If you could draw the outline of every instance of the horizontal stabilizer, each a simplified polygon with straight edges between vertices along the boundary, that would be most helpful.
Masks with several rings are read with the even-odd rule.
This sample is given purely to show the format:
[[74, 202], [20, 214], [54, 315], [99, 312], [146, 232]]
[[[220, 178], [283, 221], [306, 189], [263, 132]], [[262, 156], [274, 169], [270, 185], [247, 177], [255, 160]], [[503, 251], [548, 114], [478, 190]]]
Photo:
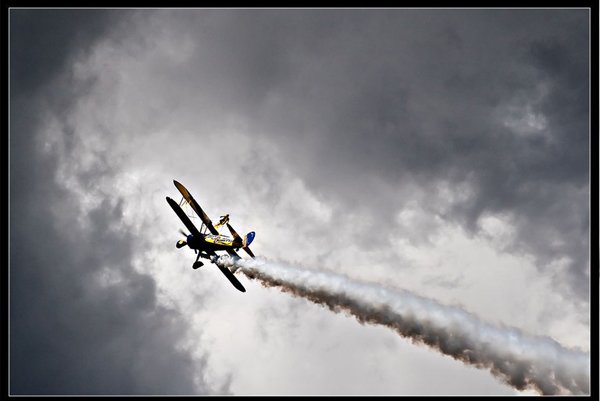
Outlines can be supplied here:
[[242, 249], [247, 253], [253, 258], [255, 258], [255, 256], [252, 251], [251, 251], [249, 247], [243, 247]]
[[233, 239], [232, 243], [235, 248], [240, 248], [238, 247], [243, 246], [243, 240], [239, 235], [228, 222], [227, 225], [227, 226], [229, 230], [233, 237]]
[[240, 239], [241, 241], [241, 237], [239, 235], [228, 222], [227, 225], [227, 226], [234, 239]]

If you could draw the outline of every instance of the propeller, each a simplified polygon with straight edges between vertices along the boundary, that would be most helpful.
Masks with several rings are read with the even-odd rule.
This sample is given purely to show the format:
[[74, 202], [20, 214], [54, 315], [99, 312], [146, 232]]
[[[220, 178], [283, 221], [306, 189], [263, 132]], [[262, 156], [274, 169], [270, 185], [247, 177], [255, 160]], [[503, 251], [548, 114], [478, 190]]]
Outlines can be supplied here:
[[183, 235], [185, 239], [186, 240], [181, 240], [181, 239], [177, 241], [176, 246], [178, 249], [184, 247], [182, 246], [188, 245], [187, 242], [188, 235], [181, 229], [178, 229], [179, 233]]

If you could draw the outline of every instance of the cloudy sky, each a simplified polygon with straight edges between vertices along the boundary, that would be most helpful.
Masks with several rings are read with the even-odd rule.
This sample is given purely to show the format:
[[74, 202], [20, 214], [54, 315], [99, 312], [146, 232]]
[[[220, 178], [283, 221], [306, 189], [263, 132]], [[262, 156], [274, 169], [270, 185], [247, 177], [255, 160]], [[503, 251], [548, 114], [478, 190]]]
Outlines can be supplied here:
[[180, 198], [172, 180], [183, 182], [213, 220], [226, 212], [238, 232], [257, 231], [253, 252], [267, 259], [411, 291], [445, 305], [458, 306], [493, 325], [516, 327], [531, 335], [547, 335], [568, 348], [590, 351], [589, 171], [589, 11], [584, 9], [524, 10], [290, 10], [152, 9], [58, 10], [11, 9], [10, 16], [10, 393], [15, 394], [471, 394], [497, 395], [524, 394], [497, 380], [489, 373], [412, 343], [387, 328], [368, 325], [238, 275], [248, 292], [238, 293], [212, 265], [192, 271], [193, 252], [174, 247], [181, 224], [164, 197]]

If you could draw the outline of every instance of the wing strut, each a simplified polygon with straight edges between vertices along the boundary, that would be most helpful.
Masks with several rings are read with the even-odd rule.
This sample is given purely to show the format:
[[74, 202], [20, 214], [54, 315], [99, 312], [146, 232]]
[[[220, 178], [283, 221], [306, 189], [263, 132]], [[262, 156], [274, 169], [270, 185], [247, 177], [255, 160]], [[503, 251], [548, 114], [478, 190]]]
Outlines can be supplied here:
[[166, 199], [169, 204], [181, 220], [191, 233], [193, 235], [200, 238], [200, 233], [194, 225], [189, 218], [183, 211], [179, 205], [172, 199], [170, 197], [166, 197]]
[[215, 235], [219, 235], [219, 233], [215, 228], [209, 218], [192, 196], [189, 192], [182, 184], [175, 180], [173, 180], [175, 185], [185, 199], [190, 205], [201, 219], [211, 233]]

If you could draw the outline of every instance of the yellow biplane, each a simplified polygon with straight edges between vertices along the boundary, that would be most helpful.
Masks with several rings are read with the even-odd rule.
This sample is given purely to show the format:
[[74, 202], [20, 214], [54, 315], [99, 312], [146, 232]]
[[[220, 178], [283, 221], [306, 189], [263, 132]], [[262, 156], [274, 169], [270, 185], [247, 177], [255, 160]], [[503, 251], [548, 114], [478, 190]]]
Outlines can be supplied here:
[[[255, 232], [250, 232], [242, 238], [238, 234], [229, 223], [229, 214], [221, 216], [219, 223], [214, 227], [209, 218], [185, 187], [174, 179], [174, 184], [181, 194], [183, 198], [179, 204], [167, 196], [166, 200], [190, 232], [190, 234], [180, 231], [187, 239], [177, 241], [176, 247], [181, 248], [186, 245], [197, 253], [196, 259], [192, 266], [195, 270], [204, 264], [199, 260], [200, 257], [208, 259], [214, 263], [218, 254], [215, 252], [224, 250], [230, 255], [236, 258], [241, 258], [236, 252], [240, 247], [253, 258], [255, 257], [249, 247], [255, 236]], [[237, 289], [242, 292], [246, 290], [233, 274], [227, 267], [223, 267], [217, 264], [217, 266], [233, 285]], [[190, 206], [192, 209], [202, 221], [202, 225], [199, 231], [188, 216], [183, 210], [182, 207]], [[226, 225], [233, 237], [226, 236], [219, 233], [217, 228]]]

